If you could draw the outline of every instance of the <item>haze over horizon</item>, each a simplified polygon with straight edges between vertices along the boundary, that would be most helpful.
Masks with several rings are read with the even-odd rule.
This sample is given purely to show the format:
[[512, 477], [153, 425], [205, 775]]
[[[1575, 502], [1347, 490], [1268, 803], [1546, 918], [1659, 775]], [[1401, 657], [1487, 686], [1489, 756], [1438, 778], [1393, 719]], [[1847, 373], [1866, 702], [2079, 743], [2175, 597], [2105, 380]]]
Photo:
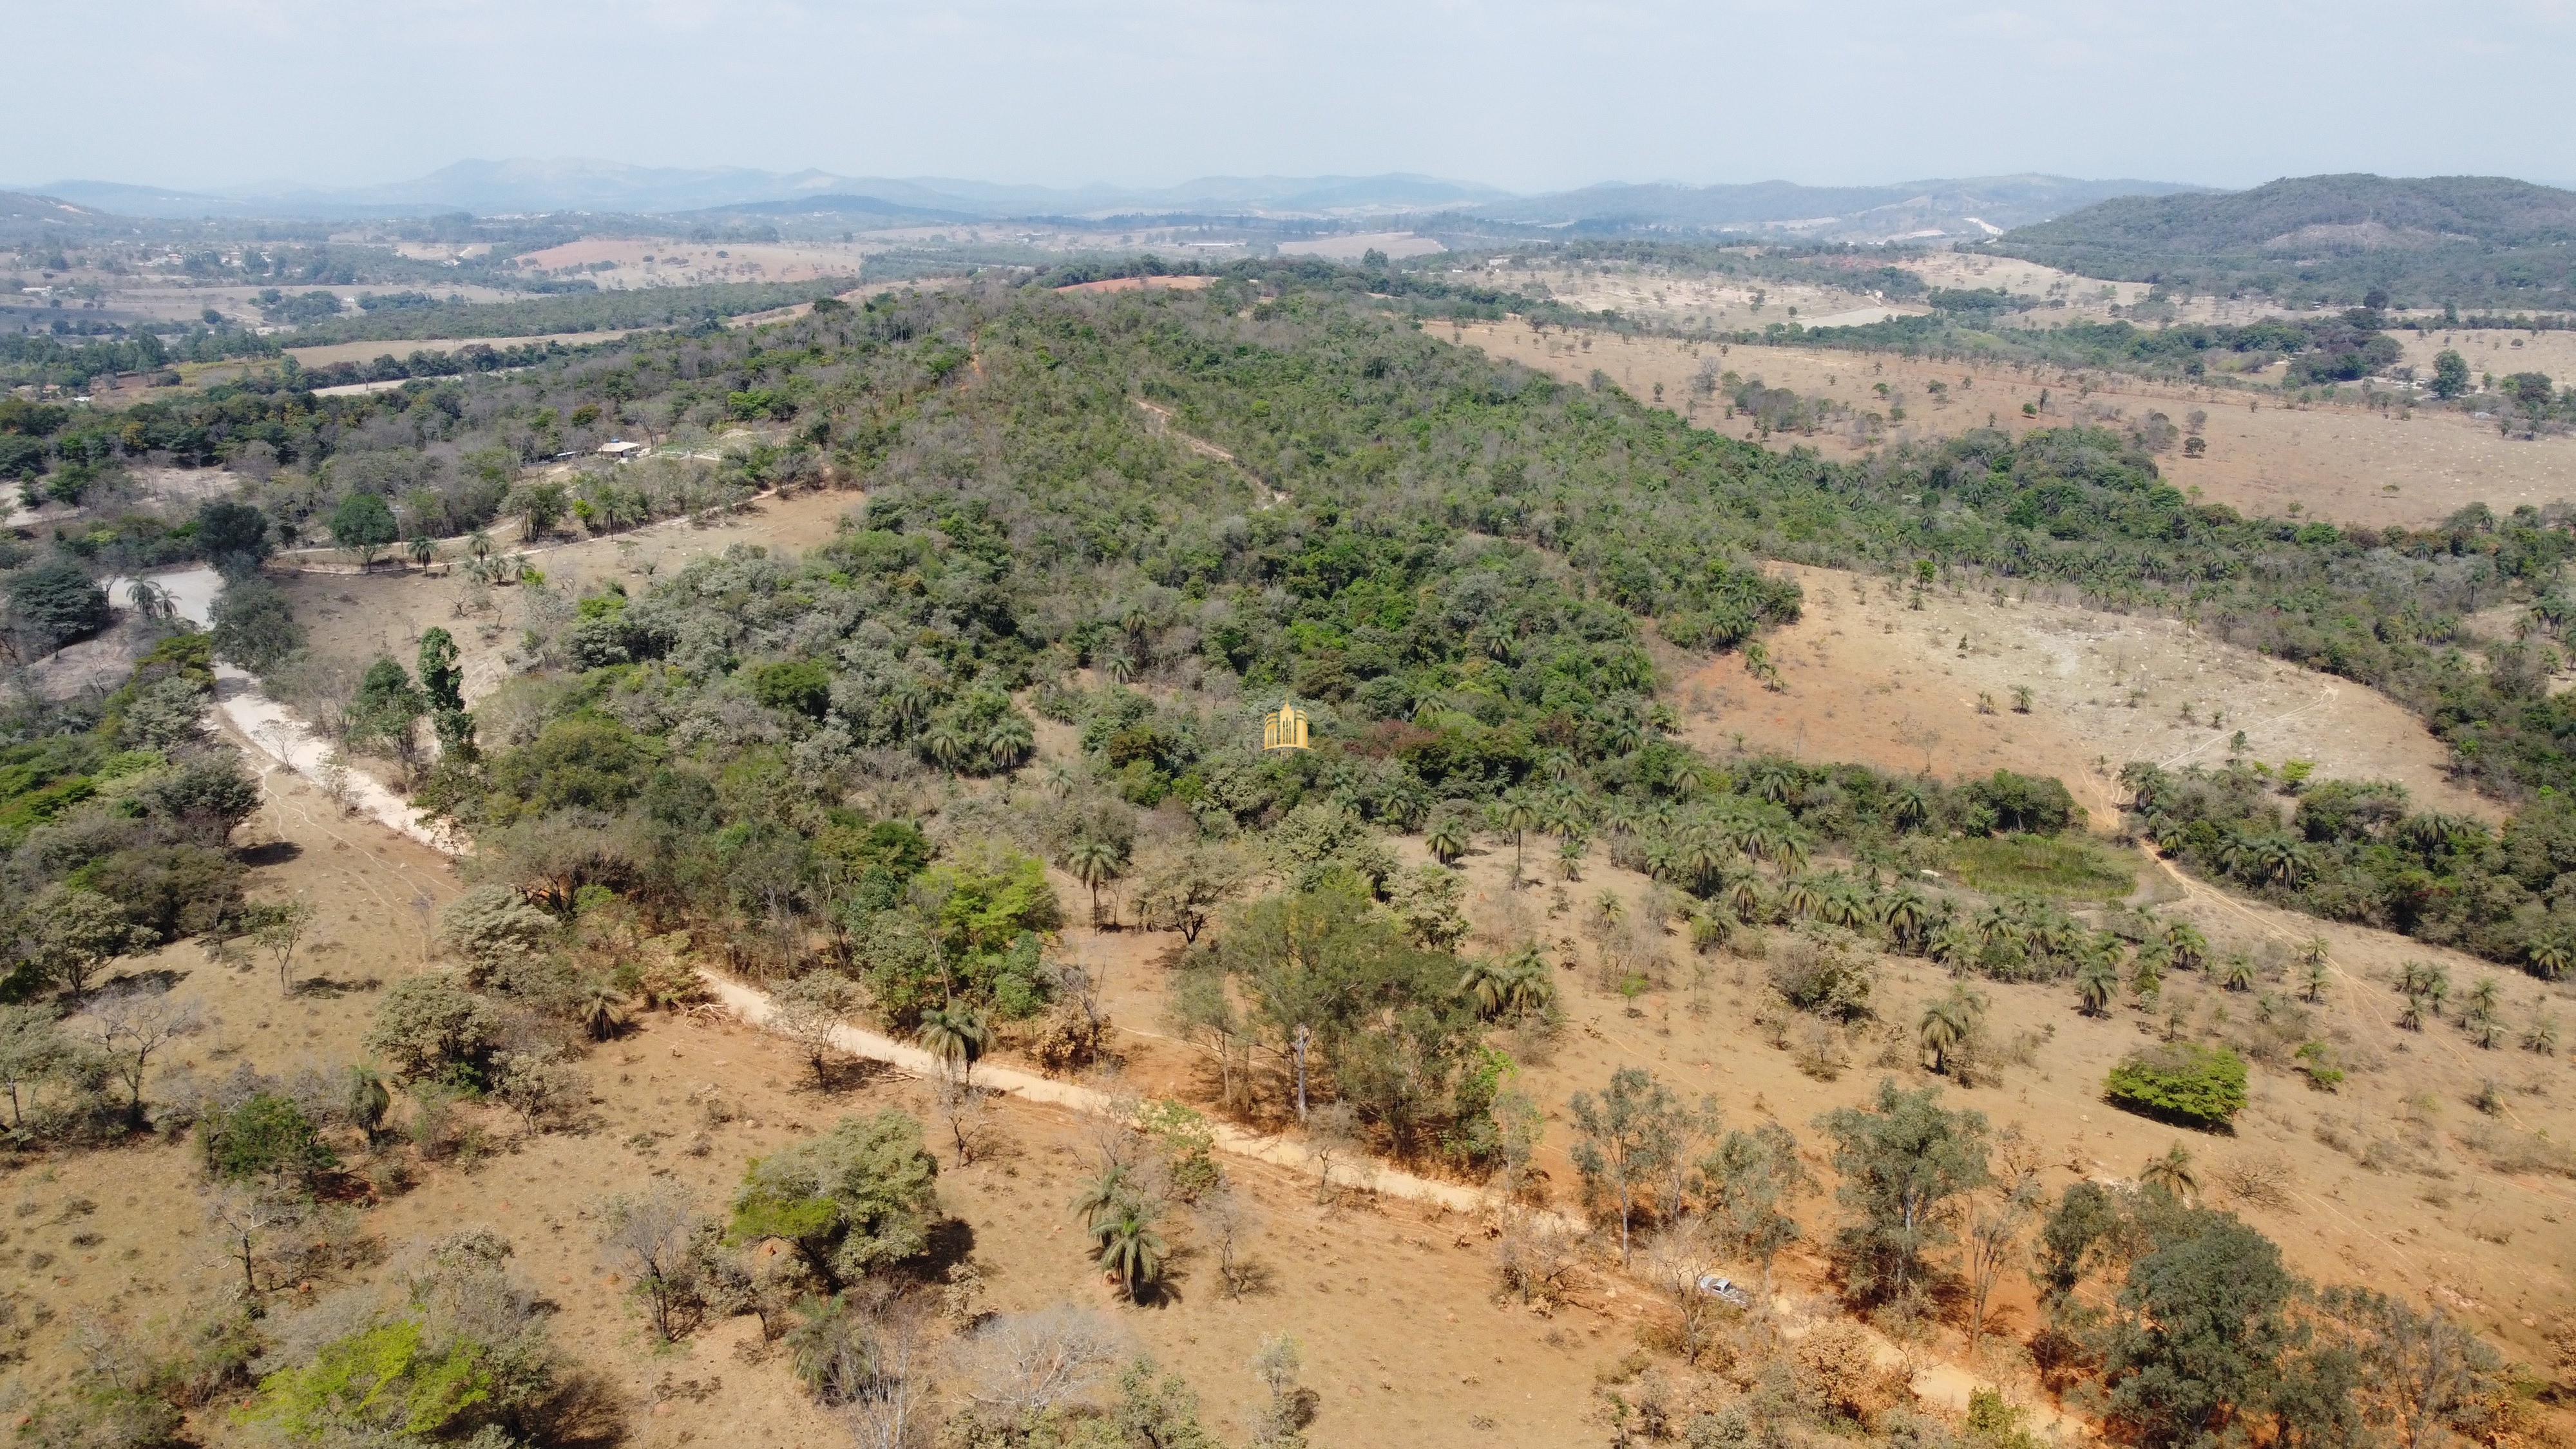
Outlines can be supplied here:
[[800, 0], [656, 0], [641, 7], [577, 0], [514, 6], [483, 0], [333, 8], [306, 0], [139, 0], [116, 8], [52, 6], [15, 20], [17, 123], [0, 143], [0, 176], [15, 185], [76, 178], [202, 191], [390, 184], [469, 158], [600, 157], [637, 165], [959, 177], [1012, 185], [1158, 187], [1206, 176], [1418, 173], [1530, 194], [1620, 180], [1846, 185], [2029, 172], [2237, 186], [2331, 170], [2569, 179], [2560, 75], [2576, 57], [2576, 6], [2544, 0], [2488, 7], [2355, 4], [2321, 28], [2303, 6], [2172, 0], [2150, 6], [1990, 4], [1962, 12], [1863, 0], [1819, 27], [1810, 11], [1765, 0], [1698, 6], [1647, 0], [1610, 7], [1495, 5], [1032, 4], [1025, 0], [838, 8]]

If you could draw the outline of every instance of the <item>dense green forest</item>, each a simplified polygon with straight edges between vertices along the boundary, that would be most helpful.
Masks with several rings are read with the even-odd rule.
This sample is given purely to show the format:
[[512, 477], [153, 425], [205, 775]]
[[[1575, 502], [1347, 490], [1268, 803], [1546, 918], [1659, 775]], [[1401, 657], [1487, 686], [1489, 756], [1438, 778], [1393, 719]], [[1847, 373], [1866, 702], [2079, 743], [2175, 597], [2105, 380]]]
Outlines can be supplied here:
[[2495, 177], [2391, 178], [2356, 174], [2289, 178], [2242, 192], [2123, 198], [2106, 201], [1979, 245], [1981, 249], [2098, 277], [2151, 282], [2206, 293], [2260, 292], [2285, 300], [2357, 305], [2370, 290], [2385, 291], [2401, 306], [2564, 310], [2576, 303], [2576, 193]]

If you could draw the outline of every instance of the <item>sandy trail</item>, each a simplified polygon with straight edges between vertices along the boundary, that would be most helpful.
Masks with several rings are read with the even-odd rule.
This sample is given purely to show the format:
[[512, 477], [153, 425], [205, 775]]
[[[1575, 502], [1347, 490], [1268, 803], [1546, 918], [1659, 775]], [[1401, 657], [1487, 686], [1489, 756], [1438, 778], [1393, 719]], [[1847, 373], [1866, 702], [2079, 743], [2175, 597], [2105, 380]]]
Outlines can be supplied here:
[[[1322, 1180], [1388, 1197], [1431, 1204], [1465, 1214], [1483, 1214], [1495, 1205], [1483, 1189], [1427, 1179], [1380, 1165], [1374, 1159], [1342, 1157], [1332, 1162], [1289, 1139], [1249, 1132], [1223, 1121], [1210, 1121], [1216, 1148], [1229, 1154], [1309, 1174]], [[1111, 1097], [1094, 1089], [1003, 1066], [986, 1064], [974, 1070], [974, 1081], [989, 1089], [1098, 1116], [1114, 1111]], [[831, 1040], [842, 1051], [926, 1078], [941, 1076], [943, 1065], [932, 1053], [878, 1033], [846, 1025], [835, 1028]], [[755, 1027], [765, 1023], [773, 1009], [769, 996], [757, 989], [703, 969], [699, 973], [728, 1009]]]
[[[334, 747], [281, 704], [265, 695], [250, 672], [231, 665], [216, 665], [215, 699], [218, 713], [257, 752], [330, 791]], [[451, 855], [463, 853], [469, 844], [455, 830], [424, 825], [404, 799], [363, 771], [347, 768], [340, 771], [348, 808], [398, 833]], [[152, 575], [149, 580], [167, 590], [176, 614], [201, 628], [210, 627], [212, 604], [223, 588], [221, 577], [212, 568], [202, 568]], [[111, 598], [122, 598], [130, 580], [117, 577], [106, 582]]]

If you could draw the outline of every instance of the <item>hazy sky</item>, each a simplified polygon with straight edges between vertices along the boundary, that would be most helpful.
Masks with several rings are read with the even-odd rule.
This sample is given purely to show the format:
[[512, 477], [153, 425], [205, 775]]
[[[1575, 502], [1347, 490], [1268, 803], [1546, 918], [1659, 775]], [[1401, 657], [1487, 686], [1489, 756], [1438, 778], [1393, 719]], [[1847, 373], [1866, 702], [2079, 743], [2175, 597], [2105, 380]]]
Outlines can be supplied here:
[[9, 118], [0, 131], [0, 182], [84, 178], [200, 188], [268, 179], [339, 184], [405, 179], [464, 157], [593, 156], [654, 165], [728, 165], [1061, 184], [1164, 184], [1206, 174], [1423, 172], [1535, 191], [1609, 180], [1868, 182], [2023, 171], [2241, 184], [2307, 172], [2490, 173], [2576, 181], [2576, 1], [2014, 0], [2002, 3], [1601, 0], [1585, 4], [1440, 0], [954, 0], [943, 5], [739, 0], [17, 0], [5, 21]]

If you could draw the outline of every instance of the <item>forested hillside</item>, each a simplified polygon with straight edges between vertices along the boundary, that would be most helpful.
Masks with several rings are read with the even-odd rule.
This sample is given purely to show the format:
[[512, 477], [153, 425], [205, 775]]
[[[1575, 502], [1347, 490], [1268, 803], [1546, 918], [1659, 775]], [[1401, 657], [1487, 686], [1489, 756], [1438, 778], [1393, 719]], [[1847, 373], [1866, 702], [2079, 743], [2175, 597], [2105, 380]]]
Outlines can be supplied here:
[[2354, 174], [2283, 179], [2245, 192], [2119, 198], [2016, 230], [1983, 248], [2088, 275], [2223, 292], [2245, 289], [2351, 305], [2382, 288], [2401, 306], [2564, 309], [2576, 300], [2576, 193], [2498, 177], [2391, 178]]

